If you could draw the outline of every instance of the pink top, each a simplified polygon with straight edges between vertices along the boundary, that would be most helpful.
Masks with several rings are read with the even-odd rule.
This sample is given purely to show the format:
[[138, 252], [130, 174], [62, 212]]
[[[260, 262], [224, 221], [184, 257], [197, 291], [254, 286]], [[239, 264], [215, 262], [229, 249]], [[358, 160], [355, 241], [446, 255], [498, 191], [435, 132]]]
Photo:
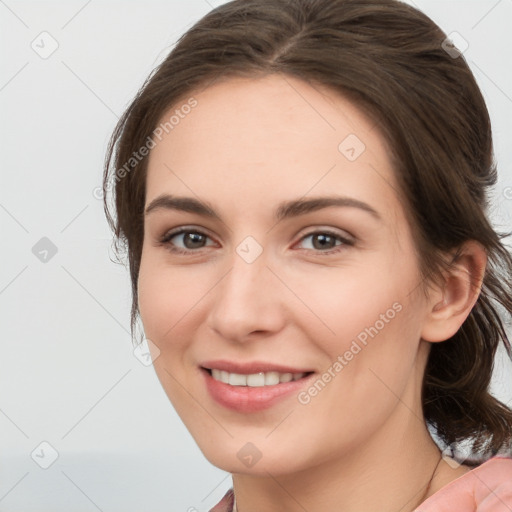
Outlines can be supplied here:
[[512, 512], [512, 458], [494, 457], [446, 485], [422, 503], [416, 512]]
[[[454, 480], [432, 495], [417, 508], [415, 512], [512, 512], [512, 458], [496, 456]], [[231, 488], [223, 498], [210, 512], [233, 512], [234, 495]]]

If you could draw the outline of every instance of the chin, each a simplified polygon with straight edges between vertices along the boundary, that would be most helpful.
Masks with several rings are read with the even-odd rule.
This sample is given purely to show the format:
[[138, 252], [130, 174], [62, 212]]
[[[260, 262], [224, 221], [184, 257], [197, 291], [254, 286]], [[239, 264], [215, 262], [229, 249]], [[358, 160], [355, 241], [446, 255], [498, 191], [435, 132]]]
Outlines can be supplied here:
[[284, 446], [280, 442], [280, 447], [264, 439], [260, 442], [253, 436], [254, 441], [249, 441], [250, 435], [243, 440], [239, 437], [228, 441], [213, 443], [197, 444], [207, 460], [213, 465], [226, 472], [259, 476], [275, 476], [302, 471], [314, 465], [313, 461], [304, 452], [299, 454], [297, 449], [292, 446]]

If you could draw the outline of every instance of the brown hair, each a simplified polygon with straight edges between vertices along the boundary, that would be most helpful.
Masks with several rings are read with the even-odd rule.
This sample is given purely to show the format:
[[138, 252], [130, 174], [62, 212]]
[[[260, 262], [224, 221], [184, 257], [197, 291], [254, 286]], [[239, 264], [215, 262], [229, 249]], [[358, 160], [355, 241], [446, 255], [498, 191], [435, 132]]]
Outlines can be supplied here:
[[[444, 443], [451, 445], [467, 439], [481, 455], [472, 459], [477, 462], [499, 452], [512, 450], [512, 411], [488, 392], [496, 351], [501, 342], [512, 359], [512, 351], [499, 310], [512, 315], [512, 258], [501, 240], [507, 235], [496, 233], [486, 216], [488, 188], [497, 183], [489, 115], [480, 90], [463, 56], [447, 45], [445, 33], [423, 13], [396, 0], [234, 0], [211, 11], [182, 36], [165, 60], [154, 70], [120, 120], [112, 136], [107, 153], [103, 186], [107, 219], [116, 236], [115, 251], [127, 250], [133, 294], [131, 325], [133, 334], [138, 314], [137, 284], [143, 240], [143, 220], [147, 158], [132, 157], [146, 144], [164, 113], [184, 98], [214, 81], [232, 76], [252, 77], [273, 73], [295, 76], [312, 84], [325, 84], [354, 102], [377, 123], [392, 149], [395, 169], [416, 242], [425, 291], [447, 266], [445, 255], [455, 253], [465, 241], [476, 240], [487, 250], [488, 263], [481, 292], [472, 312], [456, 334], [445, 342], [432, 344], [423, 383], [423, 415]], [[115, 216], [110, 213], [108, 193], [115, 179]]]

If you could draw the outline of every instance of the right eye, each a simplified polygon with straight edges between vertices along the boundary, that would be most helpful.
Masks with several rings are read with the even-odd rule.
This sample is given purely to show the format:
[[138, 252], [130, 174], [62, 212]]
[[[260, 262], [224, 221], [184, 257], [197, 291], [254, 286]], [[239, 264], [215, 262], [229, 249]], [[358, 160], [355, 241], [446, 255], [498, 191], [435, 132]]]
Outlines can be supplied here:
[[[171, 251], [176, 253], [185, 254], [194, 252], [198, 249], [208, 246], [215, 245], [208, 235], [200, 231], [188, 228], [179, 228], [179, 229], [166, 233], [159, 242], [167, 247]], [[206, 243], [209, 239], [212, 243]]]

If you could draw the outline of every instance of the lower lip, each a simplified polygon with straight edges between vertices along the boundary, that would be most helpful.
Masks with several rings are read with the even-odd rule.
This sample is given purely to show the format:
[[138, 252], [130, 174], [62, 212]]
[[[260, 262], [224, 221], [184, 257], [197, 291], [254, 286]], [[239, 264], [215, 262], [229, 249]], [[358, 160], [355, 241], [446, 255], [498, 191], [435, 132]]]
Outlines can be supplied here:
[[304, 385], [313, 375], [313, 373], [299, 380], [268, 386], [255, 387], [245, 386], [234, 386], [215, 380], [207, 370], [202, 369], [208, 391], [214, 400], [221, 405], [227, 408], [238, 412], [245, 413], [255, 412], [267, 409], [271, 407], [281, 400], [293, 394], [297, 394]]

